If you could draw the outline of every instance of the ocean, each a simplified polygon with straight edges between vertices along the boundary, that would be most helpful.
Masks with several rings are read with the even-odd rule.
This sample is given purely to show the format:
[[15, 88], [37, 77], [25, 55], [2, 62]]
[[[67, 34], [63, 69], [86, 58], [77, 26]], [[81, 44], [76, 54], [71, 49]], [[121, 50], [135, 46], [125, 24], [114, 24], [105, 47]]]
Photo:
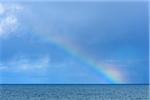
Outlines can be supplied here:
[[0, 85], [0, 100], [150, 100], [149, 95], [149, 86], [147, 85]]

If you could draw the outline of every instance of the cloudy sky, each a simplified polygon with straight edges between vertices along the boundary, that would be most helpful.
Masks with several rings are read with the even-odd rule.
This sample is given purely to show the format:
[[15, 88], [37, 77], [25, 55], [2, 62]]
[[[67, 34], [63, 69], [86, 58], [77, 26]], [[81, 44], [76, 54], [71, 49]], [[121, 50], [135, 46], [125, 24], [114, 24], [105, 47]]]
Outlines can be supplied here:
[[119, 2], [114, 2], [13, 2], [15, 3], [4, 2], [0, 3], [0, 83], [36, 83], [41, 84], [45, 83], [54, 84], [73, 84], [80, 83], [86, 84], [90, 83], [101, 84], [144, 84], [149, 82], [149, 70], [148, 61], [149, 49], [148, 45], [149, 41], [148, 34], [148, 2]]

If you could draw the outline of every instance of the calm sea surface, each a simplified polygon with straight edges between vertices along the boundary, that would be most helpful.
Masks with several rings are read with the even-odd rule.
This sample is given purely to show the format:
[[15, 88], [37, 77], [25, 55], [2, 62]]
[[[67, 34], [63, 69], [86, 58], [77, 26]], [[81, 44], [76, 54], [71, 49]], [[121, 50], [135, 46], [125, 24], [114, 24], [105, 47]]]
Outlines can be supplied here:
[[147, 85], [0, 85], [0, 100], [150, 100], [149, 95], [149, 86]]

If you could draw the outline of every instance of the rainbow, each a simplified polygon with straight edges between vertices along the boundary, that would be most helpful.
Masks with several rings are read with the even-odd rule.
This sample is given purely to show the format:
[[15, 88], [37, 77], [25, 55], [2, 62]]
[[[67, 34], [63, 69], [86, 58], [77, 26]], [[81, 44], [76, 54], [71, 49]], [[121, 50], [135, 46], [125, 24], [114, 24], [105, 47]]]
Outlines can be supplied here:
[[62, 50], [63, 49], [76, 58], [83, 62], [89, 66], [91, 67], [89, 69], [93, 71], [94, 71], [94, 74], [95, 72], [97, 76], [102, 76], [99, 78], [106, 80], [102, 83], [106, 84], [109, 83], [113, 84], [117, 83], [118, 84], [123, 83], [125, 81], [123, 76], [120, 71], [121, 70], [116, 69], [115, 67], [111, 67], [110, 64], [108, 67], [104, 67], [104, 66], [108, 66], [107, 65], [103, 65], [103, 66], [102, 68], [102, 65], [98, 62], [92, 60], [94, 59], [92, 59], [86, 55], [85, 55], [83, 51], [82, 53], [80, 49], [79, 51], [79, 47], [77, 47], [75, 43], [68, 38], [64, 36], [56, 35], [52, 36], [48, 34], [43, 34], [47, 37], [48, 41], [54, 44], [59, 46]]

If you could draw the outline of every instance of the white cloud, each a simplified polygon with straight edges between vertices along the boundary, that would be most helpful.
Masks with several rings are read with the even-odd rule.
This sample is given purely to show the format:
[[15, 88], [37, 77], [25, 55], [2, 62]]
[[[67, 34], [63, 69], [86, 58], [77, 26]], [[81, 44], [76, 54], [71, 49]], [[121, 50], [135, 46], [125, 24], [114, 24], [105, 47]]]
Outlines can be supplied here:
[[18, 71], [16, 72], [21, 71], [29, 71], [27, 72], [34, 71], [45, 71], [50, 65], [50, 58], [46, 56], [43, 57], [39, 58], [38, 58], [34, 60], [30, 59], [32, 58], [23, 57], [19, 57], [15, 59], [10, 60], [9, 62], [5, 63], [0, 62], [0, 71]]
[[[18, 21], [16, 17], [14, 16], [8, 16], [4, 18], [0, 23], [0, 37], [6, 37], [12, 33], [10, 32], [13, 32], [17, 27]], [[8, 33], [8, 31], [9, 31], [9, 32]]]
[[17, 15], [17, 11], [19, 11], [23, 9], [23, 7], [19, 5], [15, 4], [4, 4], [0, 3], [0, 38], [5, 38], [13, 34], [13, 33], [17, 28], [19, 23]]

